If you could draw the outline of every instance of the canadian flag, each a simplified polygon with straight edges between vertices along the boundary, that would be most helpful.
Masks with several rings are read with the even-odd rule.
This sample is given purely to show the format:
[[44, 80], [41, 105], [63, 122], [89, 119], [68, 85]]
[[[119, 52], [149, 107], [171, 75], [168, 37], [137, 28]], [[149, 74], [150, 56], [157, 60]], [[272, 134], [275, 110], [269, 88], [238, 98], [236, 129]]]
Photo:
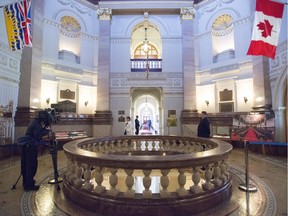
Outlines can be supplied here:
[[279, 3], [268, 0], [256, 0], [256, 8], [252, 37], [249, 49], [246, 55], [261, 55], [266, 56], [273, 59], [275, 58], [276, 50], [278, 43], [278, 39], [280, 34], [281, 24], [284, 6], [284, 4]]

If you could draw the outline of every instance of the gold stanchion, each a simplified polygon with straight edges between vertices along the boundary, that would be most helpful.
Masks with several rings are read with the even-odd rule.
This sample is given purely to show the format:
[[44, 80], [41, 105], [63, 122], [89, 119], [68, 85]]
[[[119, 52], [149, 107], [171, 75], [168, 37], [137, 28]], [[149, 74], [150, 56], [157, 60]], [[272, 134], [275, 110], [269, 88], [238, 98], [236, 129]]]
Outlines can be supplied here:
[[257, 191], [257, 187], [253, 185], [249, 184], [249, 166], [248, 153], [249, 141], [244, 140], [246, 141], [244, 141], [245, 157], [245, 180], [246, 182], [239, 185], [238, 188], [245, 191], [250, 192], [255, 192]]

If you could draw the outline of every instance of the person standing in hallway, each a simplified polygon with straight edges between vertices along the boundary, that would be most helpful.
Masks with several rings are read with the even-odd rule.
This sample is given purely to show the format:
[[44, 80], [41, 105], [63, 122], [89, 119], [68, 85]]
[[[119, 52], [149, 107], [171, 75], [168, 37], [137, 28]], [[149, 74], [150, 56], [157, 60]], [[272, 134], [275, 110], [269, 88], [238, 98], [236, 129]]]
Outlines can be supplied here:
[[209, 138], [210, 136], [210, 123], [207, 117], [207, 113], [206, 111], [202, 111], [200, 115], [201, 115], [201, 119], [198, 126], [197, 132], [197, 136], [200, 137]]
[[135, 121], [135, 130], [136, 128], [135, 134], [138, 135], [139, 133], [140, 123], [138, 119], [139, 117], [137, 114]]
[[124, 135], [131, 135], [132, 126], [131, 121], [130, 115], [129, 117], [128, 115], [126, 118], [125, 127]]

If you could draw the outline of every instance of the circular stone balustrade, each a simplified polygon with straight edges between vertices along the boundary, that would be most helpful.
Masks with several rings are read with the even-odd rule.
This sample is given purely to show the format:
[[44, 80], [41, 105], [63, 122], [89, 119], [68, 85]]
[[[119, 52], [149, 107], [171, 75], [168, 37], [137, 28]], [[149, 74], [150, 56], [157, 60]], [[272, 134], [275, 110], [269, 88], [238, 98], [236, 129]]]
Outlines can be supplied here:
[[214, 139], [174, 136], [158, 136], [131, 136], [109, 137], [97, 139], [90, 138], [69, 142], [63, 147], [67, 157], [67, 169], [63, 181], [63, 190], [65, 197], [83, 208], [101, 215], [145, 216], [150, 215], [156, 216], [171, 215], [188, 216], [208, 209], [228, 200], [232, 193], [231, 180], [228, 170], [228, 164], [227, 160], [233, 148], [229, 143]]

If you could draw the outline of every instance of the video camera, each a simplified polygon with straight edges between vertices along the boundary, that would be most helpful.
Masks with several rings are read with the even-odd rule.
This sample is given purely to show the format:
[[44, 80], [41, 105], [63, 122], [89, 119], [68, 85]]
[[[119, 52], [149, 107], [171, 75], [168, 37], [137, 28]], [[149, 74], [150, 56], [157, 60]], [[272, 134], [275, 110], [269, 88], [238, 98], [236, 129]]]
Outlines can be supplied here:
[[45, 126], [49, 126], [53, 123], [57, 123], [55, 122], [60, 121], [60, 117], [59, 113], [55, 113], [57, 112], [53, 109], [47, 108], [49, 109], [46, 109], [38, 111], [38, 116], [35, 118], [37, 118], [41, 121], [44, 122]]

